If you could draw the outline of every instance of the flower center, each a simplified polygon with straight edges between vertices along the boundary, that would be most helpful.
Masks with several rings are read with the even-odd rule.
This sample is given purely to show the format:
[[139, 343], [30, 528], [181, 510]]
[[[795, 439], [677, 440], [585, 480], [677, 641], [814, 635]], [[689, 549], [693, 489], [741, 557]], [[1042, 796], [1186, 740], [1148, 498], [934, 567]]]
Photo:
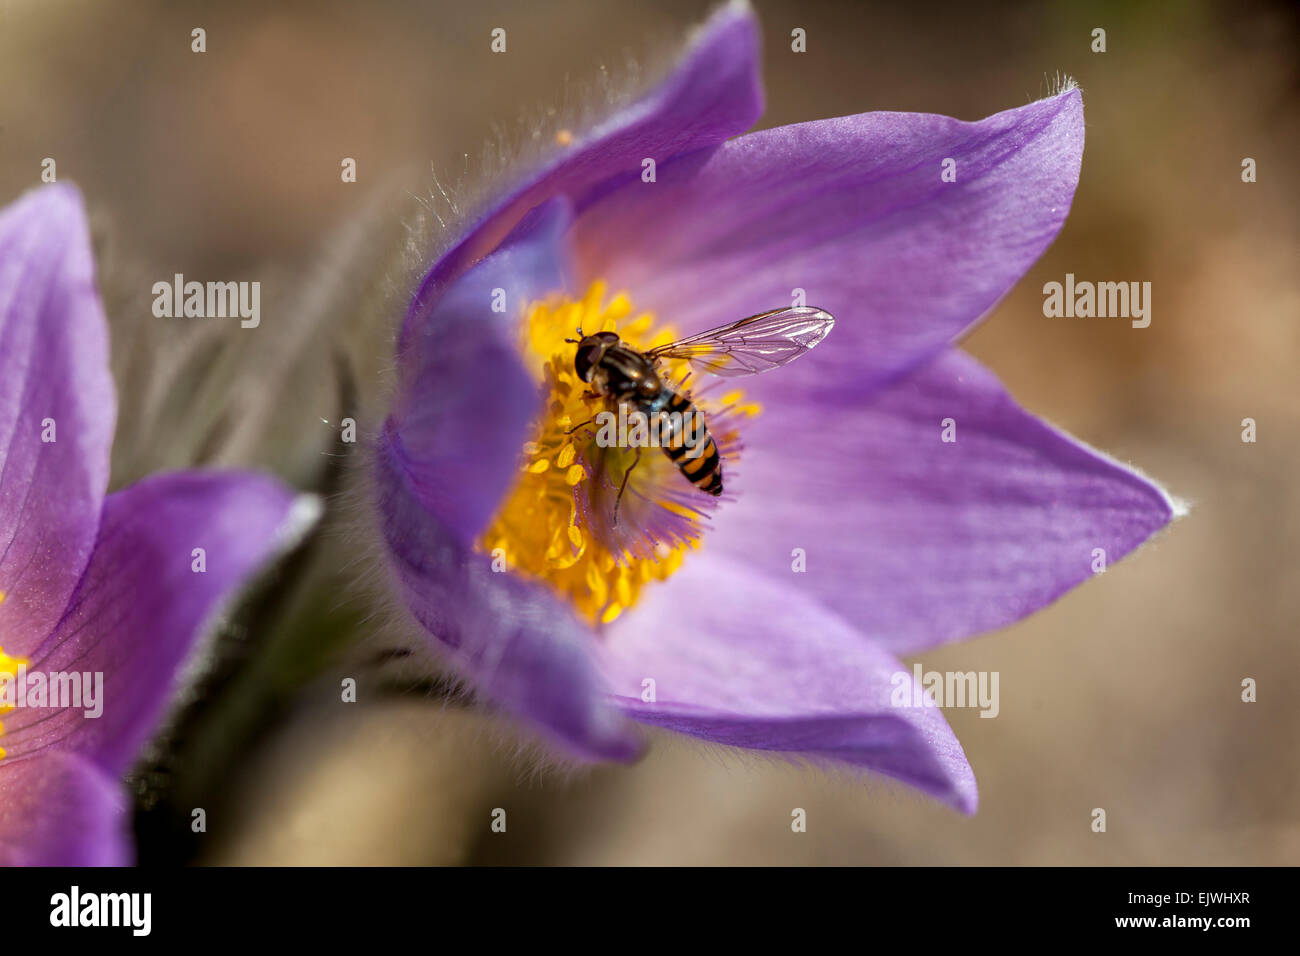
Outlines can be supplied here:
[[[25, 667], [28, 663], [27, 659], [11, 657], [0, 646], [0, 717], [4, 717], [16, 708], [11, 704], [6, 704], [8, 685], [11, 680], [16, 677], [20, 668]], [[6, 757], [6, 750], [0, 745], [0, 761]], [[4, 602], [6, 595], [5, 591], [0, 591], [0, 605]], [[0, 720], [0, 737], [4, 732], [4, 725]]]
[[[668, 578], [680, 567], [687, 551], [696, 547], [717, 500], [693, 485], [661, 448], [601, 441], [600, 412], [633, 412], [593, 393], [574, 368], [576, 333], [616, 332], [623, 343], [640, 352], [672, 341], [676, 337], [671, 328], [656, 325], [651, 313], [635, 313], [629, 297], [622, 292], [605, 301], [606, 284], [597, 280], [581, 298], [534, 303], [527, 309], [521, 346], [527, 365], [535, 370], [547, 398], [531, 439], [524, 444], [519, 478], [480, 544], [507, 568], [545, 582], [592, 623], [610, 623], [638, 601], [647, 583]], [[737, 422], [759, 412], [757, 404], [745, 404], [738, 389], [715, 397], [707, 387], [687, 389], [688, 368], [680, 359], [658, 363], [660, 381], [691, 400], [696, 413], [705, 420], [730, 478], [740, 449]]]

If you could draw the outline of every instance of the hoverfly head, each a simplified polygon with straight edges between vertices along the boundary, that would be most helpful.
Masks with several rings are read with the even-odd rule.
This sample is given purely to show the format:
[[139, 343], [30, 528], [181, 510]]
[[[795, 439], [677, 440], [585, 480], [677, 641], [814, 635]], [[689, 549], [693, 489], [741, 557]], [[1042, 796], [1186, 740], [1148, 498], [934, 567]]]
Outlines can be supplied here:
[[586, 335], [577, 341], [578, 347], [575, 353], [574, 362], [575, 371], [582, 381], [590, 382], [595, 369], [608, 349], [619, 341], [619, 337], [614, 332], [601, 332], [590, 335]]

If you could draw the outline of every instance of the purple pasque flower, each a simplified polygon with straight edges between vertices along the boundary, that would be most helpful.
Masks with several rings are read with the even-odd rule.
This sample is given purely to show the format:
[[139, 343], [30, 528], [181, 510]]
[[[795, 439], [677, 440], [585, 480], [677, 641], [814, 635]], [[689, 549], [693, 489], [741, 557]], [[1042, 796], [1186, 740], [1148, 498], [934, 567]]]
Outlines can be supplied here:
[[[558, 138], [567, 148], [504, 193], [426, 273], [400, 331], [396, 396], [375, 451], [375, 501], [390, 564], [407, 608], [479, 692], [580, 758], [632, 759], [641, 747], [630, 720], [733, 746], [845, 763], [895, 777], [969, 813], [977, 803], [973, 772], [939, 709], [894, 706], [898, 657], [1013, 623], [1091, 576], [1095, 548], [1115, 562], [1171, 520], [1176, 508], [1159, 486], [1022, 411], [990, 372], [951, 346], [1022, 277], [1063, 226], [1078, 179], [1085, 133], [1077, 88], [973, 123], [929, 114], [869, 113], [744, 134], [761, 113], [757, 24], [746, 6], [730, 5], [705, 24], [673, 73], [650, 95], [584, 136]], [[790, 303], [799, 292], [838, 319], [830, 338], [791, 366], [751, 378], [690, 385], [723, 450], [727, 494], [718, 502], [697, 491], [657, 452], [636, 467], [616, 525], [611, 513], [629, 450], [599, 447], [578, 424], [593, 407], [572, 371], [574, 330], [612, 329], [640, 348]], [[947, 159], [956, 160], [956, 183], [940, 178]], [[942, 440], [951, 418], [957, 441]]]
[[244, 579], [300, 528], [313, 506], [270, 478], [247, 473], [188, 471], [161, 474], [106, 496], [117, 402], [108, 364], [107, 326], [95, 285], [90, 239], [80, 196], [74, 189], [59, 184], [34, 190], [0, 211], [0, 740], [0, 865], [112, 865], [131, 861], [120, 778], [160, 719], [180, 668], [204, 625]]

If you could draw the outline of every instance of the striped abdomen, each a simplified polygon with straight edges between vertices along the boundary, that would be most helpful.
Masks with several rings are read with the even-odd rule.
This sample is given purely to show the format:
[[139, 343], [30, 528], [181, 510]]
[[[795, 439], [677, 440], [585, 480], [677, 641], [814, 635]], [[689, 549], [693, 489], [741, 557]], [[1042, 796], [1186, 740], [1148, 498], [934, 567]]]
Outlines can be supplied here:
[[703, 417], [683, 395], [673, 392], [660, 411], [658, 441], [665, 452], [686, 478], [703, 491], [715, 496], [721, 495], [723, 488], [720, 455]]

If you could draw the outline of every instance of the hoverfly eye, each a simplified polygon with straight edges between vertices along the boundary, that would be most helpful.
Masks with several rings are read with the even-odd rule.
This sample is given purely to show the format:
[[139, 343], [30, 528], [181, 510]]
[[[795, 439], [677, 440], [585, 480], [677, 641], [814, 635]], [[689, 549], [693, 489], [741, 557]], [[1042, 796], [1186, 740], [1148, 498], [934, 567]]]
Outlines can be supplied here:
[[590, 381], [593, 369], [603, 348], [595, 344], [579, 345], [575, 353], [574, 364], [575, 371], [581, 380], [585, 382]]

